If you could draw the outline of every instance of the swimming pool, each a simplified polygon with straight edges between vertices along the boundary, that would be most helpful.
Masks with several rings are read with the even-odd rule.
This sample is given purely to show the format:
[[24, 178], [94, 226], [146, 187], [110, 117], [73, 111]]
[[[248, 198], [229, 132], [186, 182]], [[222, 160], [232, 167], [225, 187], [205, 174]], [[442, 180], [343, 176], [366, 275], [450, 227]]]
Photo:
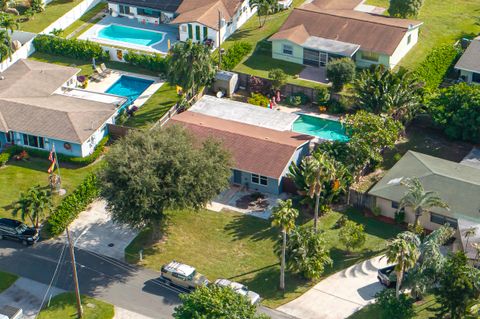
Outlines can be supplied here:
[[106, 93], [127, 97], [127, 102], [121, 107], [123, 108], [128, 106], [132, 104], [150, 85], [154, 83], [154, 81], [135, 77], [130, 76], [122, 75], [111, 87], [107, 89]]
[[300, 114], [298, 119], [293, 123], [293, 131], [295, 132], [302, 133], [314, 136], [324, 140], [347, 142], [349, 139], [345, 132], [344, 128], [340, 122], [321, 118], [304, 114]]
[[142, 29], [123, 26], [114, 24], [110, 24], [99, 31], [97, 35], [98, 38], [108, 40], [120, 42], [124, 42], [136, 45], [151, 46], [164, 40], [165, 34], [164, 32], [159, 32], [146, 30]]

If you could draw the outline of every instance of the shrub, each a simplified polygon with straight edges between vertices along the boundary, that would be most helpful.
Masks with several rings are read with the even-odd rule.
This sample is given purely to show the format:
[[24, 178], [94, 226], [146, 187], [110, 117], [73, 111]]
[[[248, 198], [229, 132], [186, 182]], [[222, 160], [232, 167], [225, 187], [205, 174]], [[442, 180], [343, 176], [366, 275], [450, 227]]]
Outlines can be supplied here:
[[293, 106], [305, 105], [306, 104], [309, 102], [309, 98], [302, 92], [299, 92], [291, 94], [287, 100], [287, 103]]
[[324, 86], [316, 88], [316, 102], [320, 105], [328, 105], [328, 103], [330, 100], [330, 93], [328, 88]]
[[333, 114], [341, 114], [346, 112], [346, 108], [344, 104], [340, 101], [335, 99], [333, 99], [328, 102], [328, 111]]
[[380, 216], [382, 212], [380, 207], [376, 206], [374, 208], [373, 206], [372, 212], [374, 216]]
[[264, 107], [268, 107], [270, 103], [270, 100], [265, 96], [259, 93], [252, 93], [252, 97], [248, 99], [248, 103]]
[[81, 60], [90, 60], [94, 58], [98, 60], [108, 60], [109, 58], [108, 53], [104, 52], [101, 46], [97, 43], [83, 40], [73, 39], [66, 39], [49, 35], [38, 35], [33, 41], [36, 51], [49, 54], [58, 55]]
[[404, 222], [405, 220], [405, 213], [402, 209], [402, 211], [399, 211], [395, 212], [394, 217], [395, 222], [398, 224], [400, 224]]
[[328, 79], [332, 82], [332, 88], [336, 93], [342, 90], [344, 85], [354, 80], [355, 74], [356, 69], [355, 64], [352, 59], [348, 58], [342, 58], [340, 59], [336, 59], [330, 62], [327, 66], [327, 75]]
[[3, 151], [5, 152], [0, 153], [0, 167], [5, 166], [6, 164], [9, 160], [11, 156], [12, 155], [8, 152], [7, 152]]
[[442, 45], [435, 48], [428, 54], [423, 62], [416, 68], [415, 74], [419, 80], [423, 81], [426, 89], [436, 89], [442, 83], [444, 78], [452, 65], [461, 52], [459, 50], [450, 44]]
[[423, 4], [423, 0], [390, 0], [390, 5], [388, 9], [390, 16], [395, 17], [405, 18], [412, 17], [416, 17], [418, 14]]
[[30, 7], [35, 13], [39, 13], [44, 11], [45, 9], [44, 1], [40, 0], [31, 0], [30, 5]]
[[358, 224], [353, 221], [347, 220], [345, 224], [340, 230], [339, 235], [339, 239], [345, 246], [349, 252], [355, 249], [363, 246], [366, 240], [366, 235], [364, 230], [364, 226], [362, 224]]
[[90, 173], [83, 181], [72, 193], [64, 198], [55, 210], [48, 218], [46, 228], [49, 233], [54, 236], [61, 234], [69, 224], [75, 220], [79, 213], [81, 213], [92, 201], [98, 197], [99, 191], [96, 175]]
[[335, 229], [338, 229], [344, 227], [347, 221], [349, 220], [347, 216], [346, 215], [342, 215], [337, 221], [335, 224]]
[[265, 93], [269, 91], [270, 87], [269, 83], [268, 83], [263, 79], [258, 77], [252, 76], [249, 80], [249, 88], [250, 92], [257, 93]]
[[415, 317], [415, 312], [413, 309], [413, 299], [402, 293], [397, 300], [394, 289], [385, 289], [376, 295], [377, 301], [376, 305], [380, 311], [382, 319], [406, 319]]
[[222, 55], [222, 68], [226, 70], [232, 70], [239, 64], [241, 60], [251, 52], [253, 48], [252, 44], [244, 41], [234, 42], [233, 46], [228, 49], [225, 54]]
[[124, 60], [131, 65], [150, 70], [163, 74], [167, 73], [166, 72], [167, 64], [167, 59], [159, 54], [142, 54], [133, 52], [129, 52], [124, 55]]
[[287, 74], [281, 69], [277, 68], [275, 69], [271, 69], [268, 74], [268, 78], [271, 80], [272, 84], [272, 88], [275, 90], [279, 90], [286, 83], [287, 79]]

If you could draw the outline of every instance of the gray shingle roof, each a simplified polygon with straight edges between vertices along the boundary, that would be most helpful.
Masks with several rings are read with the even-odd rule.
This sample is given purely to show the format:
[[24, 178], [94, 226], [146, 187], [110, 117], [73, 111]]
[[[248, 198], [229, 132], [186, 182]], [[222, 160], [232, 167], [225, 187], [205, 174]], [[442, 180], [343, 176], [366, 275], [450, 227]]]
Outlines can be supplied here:
[[390, 200], [399, 202], [405, 193], [406, 188], [398, 183], [403, 178], [407, 178], [418, 177], [426, 190], [438, 192], [441, 198], [449, 204], [450, 211], [439, 208], [432, 209], [432, 211], [456, 218], [463, 218], [475, 221], [480, 222], [480, 169], [419, 153], [409, 150], [387, 173], [369, 192], [370, 195], [376, 196]]
[[471, 42], [457, 63], [454, 68], [477, 73], [480, 73], [480, 36]]

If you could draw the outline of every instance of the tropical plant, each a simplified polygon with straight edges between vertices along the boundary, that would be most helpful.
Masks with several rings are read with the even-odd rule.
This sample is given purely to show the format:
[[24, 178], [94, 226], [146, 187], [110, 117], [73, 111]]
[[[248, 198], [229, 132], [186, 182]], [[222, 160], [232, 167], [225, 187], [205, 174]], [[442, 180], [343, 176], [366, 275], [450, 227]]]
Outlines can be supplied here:
[[43, 0], [31, 0], [30, 3], [30, 7], [34, 12], [39, 13], [45, 11], [45, 7], [44, 2]]
[[272, 225], [281, 228], [282, 238], [281, 264], [280, 281], [280, 289], [285, 291], [285, 270], [286, 262], [285, 258], [286, 250], [287, 236], [295, 227], [295, 221], [299, 214], [297, 209], [293, 208], [291, 198], [285, 201], [279, 200], [276, 206], [273, 208], [271, 217], [272, 221]]
[[278, 68], [274, 69], [271, 69], [268, 74], [268, 78], [271, 80], [272, 88], [275, 90], [279, 90], [286, 83], [287, 79], [287, 75], [282, 69]]
[[142, 228], [149, 225], [152, 229], [152, 236], [158, 237], [165, 210], [170, 208], [199, 210], [229, 186], [231, 156], [222, 146], [220, 142], [212, 139], [207, 139], [202, 143], [196, 141], [194, 136], [178, 125], [173, 125], [168, 127], [145, 131], [134, 131], [130, 132], [127, 139], [122, 139], [116, 142], [105, 156], [103, 169], [100, 173], [102, 184], [102, 196], [107, 200], [107, 208], [111, 213], [113, 220], [130, 225], [135, 228]]
[[33, 43], [37, 52], [45, 53], [55, 55], [77, 59], [85, 61], [91, 61], [93, 57], [97, 60], [108, 60], [108, 53], [104, 52], [102, 48], [98, 43], [84, 40], [73, 39], [66, 39], [50, 35], [40, 34], [34, 38]]
[[190, 40], [177, 43], [171, 50], [169, 60], [167, 66], [167, 71], [166, 75], [168, 80], [171, 85], [179, 85], [188, 94], [196, 94], [196, 93], [200, 87], [207, 85], [212, 81], [215, 75], [215, 68], [213, 60], [208, 47], [200, 43], [194, 43]]
[[11, 59], [12, 53], [12, 43], [11, 38], [7, 30], [1, 29], [0, 30], [0, 61], [3, 61], [7, 59], [7, 57]]
[[[250, 7], [252, 10], [256, 9], [260, 28], [264, 26], [269, 15], [273, 13], [278, 7], [278, 0], [251, 0], [250, 3]], [[263, 15], [263, 19], [262, 21], [262, 17]]]
[[388, 263], [395, 264], [394, 270], [396, 274], [396, 297], [399, 298], [400, 296], [400, 291], [404, 274], [405, 272], [414, 267], [418, 259], [419, 255], [419, 251], [418, 246], [409, 238], [415, 238], [416, 235], [408, 232], [405, 232], [400, 234], [393, 240], [388, 243], [387, 248], [385, 255]]
[[398, 17], [402, 18], [415, 17], [417, 16], [423, 4], [423, 0], [390, 0], [390, 4], [388, 9], [388, 13], [393, 17]]
[[448, 204], [442, 200], [437, 192], [431, 191], [425, 191], [425, 190], [419, 179], [415, 177], [416, 178], [408, 178], [401, 181], [401, 185], [405, 186], [407, 188], [407, 192], [404, 195], [400, 201], [398, 210], [402, 210], [406, 208], [410, 208], [415, 212], [415, 217], [414, 226], [417, 226], [419, 223], [419, 219], [423, 214], [424, 211], [433, 208], [444, 208], [448, 210]]
[[268, 107], [270, 105], [270, 101], [268, 97], [265, 96], [260, 93], [252, 93], [250, 98], [248, 98], [247, 102], [250, 104], [264, 107]]
[[476, 227], [471, 227], [466, 230], [463, 235], [466, 240], [465, 247], [466, 250], [468, 248], [469, 240], [472, 237], [476, 235], [477, 229]]
[[25, 193], [21, 192], [20, 198], [15, 204], [13, 212], [13, 216], [20, 214], [21, 219], [24, 221], [28, 219], [32, 222], [32, 226], [38, 229], [39, 227], [40, 220], [44, 218], [46, 212], [52, 211], [52, 202], [51, 195], [50, 191], [39, 185], [37, 185], [29, 188]]
[[19, 28], [19, 24], [18, 23], [11, 15], [3, 13], [1, 13], [0, 16], [0, 27], [10, 31], [10, 33], [11, 33], [15, 32], [13, 31]]
[[415, 314], [413, 307], [414, 300], [406, 294], [400, 294], [399, 298], [396, 298], [394, 290], [389, 289], [385, 289], [376, 294], [376, 302], [375, 306], [379, 311], [381, 315], [380, 319], [405, 319], [414, 318]]
[[327, 105], [330, 99], [330, 94], [329, 90], [326, 86], [322, 86], [315, 89], [316, 93], [316, 101], [320, 106]]
[[183, 303], [175, 308], [173, 316], [176, 319], [223, 319], [227, 318], [236, 319], [269, 319], [264, 315], [258, 315], [256, 306], [251, 304], [246, 296], [242, 295], [228, 287], [223, 287], [216, 285], [210, 285], [197, 288], [194, 292], [187, 294], [181, 294], [180, 297]]
[[395, 119], [406, 123], [412, 120], [419, 110], [421, 105], [422, 97], [422, 86], [414, 76], [404, 68], [400, 68], [398, 71], [394, 72], [382, 66], [378, 66], [372, 69], [367, 69], [361, 72], [354, 83], [354, 97], [356, 106], [361, 109], [378, 114], [386, 113]]
[[342, 90], [345, 84], [350, 83], [355, 77], [356, 68], [355, 64], [352, 59], [348, 58], [339, 58], [341, 59], [336, 59], [329, 62], [327, 66], [327, 75], [328, 79], [332, 82], [332, 87], [333, 91], [338, 92]]
[[244, 41], [235, 41], [233, 45], [229, 48], [227, 50], [222, 56], [222, 69], [229, 70], [233, 70], [244, 57], [248, 55], [252, 51], [253, 47], [251, 43]]
[[293, 271], [301, 273], [306, 279], [317, 279], [321, 277], [327, 265], [331, 265], [333, 262], [330, 257], [330, 253], [326, 246], [326, 241], [322, 233], [316, 233], [312, 228], [298, 227], [292, 231], [288, 239], [286, 252], [287, 266]]
[[165, 74], [167, 69], [168, 59], [163, 56], [159, 54], [144, 54], [130, 51], [124, 55], [124, 60], [130, 64], [134, 66], [142, 68], [160, 73]]
[[64, 30], [60, 28], [54, 28], [50, 33], [50, 34], [58, 37], [62, 35]]
[[348, 219], [340, 230], [339, 234], [339, 238], [340, 242], [344, 244], [348, 252], [350, 252], [355, 249], [359, 248], [363, 246], [366, 240], [366, 236], [364, 226], [360, 224], [355, 223], [355, 222]]

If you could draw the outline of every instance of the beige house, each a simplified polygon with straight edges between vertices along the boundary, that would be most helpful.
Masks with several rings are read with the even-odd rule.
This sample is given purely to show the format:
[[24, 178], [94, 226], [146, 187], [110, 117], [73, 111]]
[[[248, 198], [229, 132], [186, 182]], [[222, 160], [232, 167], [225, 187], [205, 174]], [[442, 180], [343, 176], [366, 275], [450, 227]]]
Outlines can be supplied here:
[[366, 67], [380, 64], [393, 69], [418, 41], [418, 32], [422, 22], [413, 20], [392, 18], [374, 13], [359, 11], [358, 7], [362, 5], [362, 0], [314, 0], [295, 9], [282, 26], [280, 30], [269, 38], [272, 43], [272, 58], [315, 67], [325, 67], [331, 59], [343, 57], [348, 57], [353, 59], [359, 67]]

